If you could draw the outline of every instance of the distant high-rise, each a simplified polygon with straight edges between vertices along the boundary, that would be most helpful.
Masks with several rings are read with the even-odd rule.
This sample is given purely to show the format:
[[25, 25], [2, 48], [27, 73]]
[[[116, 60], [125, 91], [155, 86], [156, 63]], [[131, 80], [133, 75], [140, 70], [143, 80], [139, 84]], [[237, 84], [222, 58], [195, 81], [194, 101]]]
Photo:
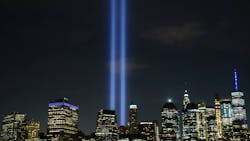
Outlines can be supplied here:
[[186, 108], [186, 110], [184, 114], [182, 114], [182, 139], [183, 141], [198, 140], [197, 122], [198, 111], [198, 107], [197, 104], [191, 103], [189, 103]]
[[222, 138], [222, 126], [221, 111], [221, 105], [220, 100], [218, 96], [216, 96], [214, 100], [215, 115], [216, 117], [216, 125], [218, 130], [217, 134], [218, 138]]
[[137, 123], [138, 125], [137, 120], [137, 105], [133, 104], [131, 104], [129, 108], [129, 117], [128, 121], [130, 122], [128, 122], [129, 128], [129, 133], [132, 134], [137, 134], [138, 132], [138, 127]]
[[221, 114], [222, 122], [222, 126], [230, 126], [232, 125], [233, 117], [233, 111], [231, 103], [231, 100], [229, 99], [221, 99]]
[[204, 102], [198, 104], [197, 116], [196, 123], [197, 121], [197, 126], [198, 138], [199, 141], [206, 141], [207, 139], [207, 120], [206, 115], [207, 117], [206, 112], [206, 106]]
[[245, 104], [244, 93], [240, 91], [239, 92], [238, 83], [238, 76], [236, 70], [234, 70], [234, 77], [235, 85], [235, 89], [231, 94], [232, 98], [232, 102], [233, 114], [234, 115], [233, 120], [235, 124], [239, 124], [237, 125], [235, 126], [239, 126], [242, 129], [248, 129], [247, 120]]
[[162, 121], [162, 127], [161, 140], [164, 141], [171, 141], [179, 139], [179, 120], [178, 111], [176, 107], [172, 102], [172, 100], [170, 100], [166, 103], [165, 103], [162, 109], [161, 115]]
[[74, 105], [70, 104], [67, 98], [63, 98], [65, 99], [61, 99], [50, 101], [48, 105], [48, 115], [47, 132], [48, 140], [72, 140], [73, 136], [78, 132], [78, 125], [79, 111], [79, 107]]
[[156, 121], [143, 121], [141, 122], [140, 122], [139, 126], [139, 130], [142, 136], [144, 136], [144, 140], [151, 141], [159, 141], [159, 129]]
[[189, 95], [187, 90], [185, 90], [184, 93], [183, 106], [183, 110], [185, 110], [187, 106], [190, 102]]
[[38, 141], [39, 139], [40, 123], [39, 121], [35, 120], [26, 120], [26, 128], [25, 126], [27, 133], [27, 141]]
[[20, 135], [19, 135], [21, 128], [20, 128], [22, 123], [25, 121], [26, 116], [27, 115], [22, 113], [16, 112], [12, 112], [3, 116], [2, 127], [1, 133], [2, 139], [4, 141], [12, 141], [20, 139]]
[[233, 116], [233, 112], [232, 108], [231, 101], [230, 99], [222, 99], [220, 100], [221, 104], [221, 114], [222, 124], [223, 134], [223, 138], [227, 140], [231, 140], [232, 138], [232, 126]]
[[217, 133], [218, 131], [216, 119], [215, 108], [213, 107], [207, 107], [206, 110], [207, 127], [207, 140], [210, 141], [218, 141], [218, 133]]
[[97, 121], [96, 132], [95, 134], [97, 138], [97, 141], [117, 141], [118, 139], [118, 128], [116, 116], [115, 111], [111, 110], [105, 110], [101, 109], [98, 114]]

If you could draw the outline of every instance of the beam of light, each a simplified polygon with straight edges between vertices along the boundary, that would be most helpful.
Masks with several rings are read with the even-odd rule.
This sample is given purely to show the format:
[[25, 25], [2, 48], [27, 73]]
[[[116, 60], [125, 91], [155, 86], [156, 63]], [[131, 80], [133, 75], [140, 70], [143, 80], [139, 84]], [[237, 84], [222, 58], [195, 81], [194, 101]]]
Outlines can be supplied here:
[[234, 69], [234, 83], [235, 91], [237, 92], [239, 90], [238, 87], [238, 77], [236, 69]]
[[121, 125], [126, 125], [126, 23], [127, 25], [126, 16], [126, 0], [121, 0], [120, 3], [120, 32], [121, 30], [120, 37], [120, 56], [121, 62], [120, 66], [121, 70], [120, 87], [120, 122]]
[[116, 29], [117, 29], [116, 24], [117, 26], [116, 19], [116, 12], [117, 14], [116, 8], [117, 10], [116, 5], [117, 5], [116, 2], [118, 0], [110, 0], [110, 108], [111, 110], [115, 110], [115, 98], [116, 86], [115, 79], [116, 81], [115, 72], [116, 65], [115, 67], [116, 51], [116, 35], [117, 37], [116, 32], [117, 32]]

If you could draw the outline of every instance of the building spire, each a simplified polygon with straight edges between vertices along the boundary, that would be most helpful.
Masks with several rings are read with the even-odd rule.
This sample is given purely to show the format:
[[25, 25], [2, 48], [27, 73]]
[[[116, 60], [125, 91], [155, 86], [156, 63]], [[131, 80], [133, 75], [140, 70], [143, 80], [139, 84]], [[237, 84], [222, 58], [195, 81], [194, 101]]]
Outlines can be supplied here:
[[187, 86], [187, 82], [185, 82], [185, 88], [184, 93], [184, 97], [188, 97], [189, 96], [188, 93]]
[[183, 105], [183, 110], [186, 110], [187, 106], [190, 102], [188, 91], [186, 88], [184, 91]]
[[236, 93], [239, 89], [238, 88], [238, 76], [237, 71], [238, 70], [234, 69], [234, 86]]

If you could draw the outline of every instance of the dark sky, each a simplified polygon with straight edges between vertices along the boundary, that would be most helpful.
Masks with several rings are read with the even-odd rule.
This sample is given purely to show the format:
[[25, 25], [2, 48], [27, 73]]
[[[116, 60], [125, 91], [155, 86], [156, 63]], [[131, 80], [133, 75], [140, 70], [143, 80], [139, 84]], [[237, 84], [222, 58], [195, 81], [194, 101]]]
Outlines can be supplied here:
[[[131, 100], [139, 106], [139, 120], [159, 120], [161, 108], [167, 98], [171, 98], [180, 107], [186, 81], [190, 94], [191, 101], [207, 101], [211, 106], [214, 94], [219, 93], [221, 97], [229, 97], [233, 87], [232, 71], [234, 67], [238, 68], [240, 89], [244, 91], [246, 98], [248, 116], [250, 121], [250, 54], [249, 50], [250, 40], [250, 5], [241, 1], [191, 1], [145, 0], [129, 0], [128, 49], [127, 63], [128, 69], [128, 104]], [[68, 97], [72, 103], [80, 105], [80, 127], [85, 133], [89, 133], [95, 129], [97, 112], [101, 108], [108, 108], [108, 51], [108, 0], [76, 0], [68, 1], [64, 0], [18, 1], [1, 0], [0, 5], [1, 28], [0, 37], [0, 108], [0, 114], [16, 111], [27, 113], [29, 117], [37, 119], [41, 122], [43, 132], [46, 128], [47, 104], [49, 100], [64, 97]]]

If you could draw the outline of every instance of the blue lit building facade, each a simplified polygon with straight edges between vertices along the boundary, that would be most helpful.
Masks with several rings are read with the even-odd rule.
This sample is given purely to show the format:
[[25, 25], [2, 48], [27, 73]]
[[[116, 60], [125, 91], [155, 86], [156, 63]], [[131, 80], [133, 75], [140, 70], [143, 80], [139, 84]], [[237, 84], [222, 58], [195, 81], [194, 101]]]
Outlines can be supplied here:
[[232, 107], [234, 116], [233, 119], [234, 125], [236, 125], [236, 128], [244, 129], [248, 129], [247, 122], [246, 110], [245, 106], [244, 93], [239, 90], [238, 83], [238, 75], [236, 70], [234, 70], [234, 82], [235, 90], [231, 93], [232, 99]]

